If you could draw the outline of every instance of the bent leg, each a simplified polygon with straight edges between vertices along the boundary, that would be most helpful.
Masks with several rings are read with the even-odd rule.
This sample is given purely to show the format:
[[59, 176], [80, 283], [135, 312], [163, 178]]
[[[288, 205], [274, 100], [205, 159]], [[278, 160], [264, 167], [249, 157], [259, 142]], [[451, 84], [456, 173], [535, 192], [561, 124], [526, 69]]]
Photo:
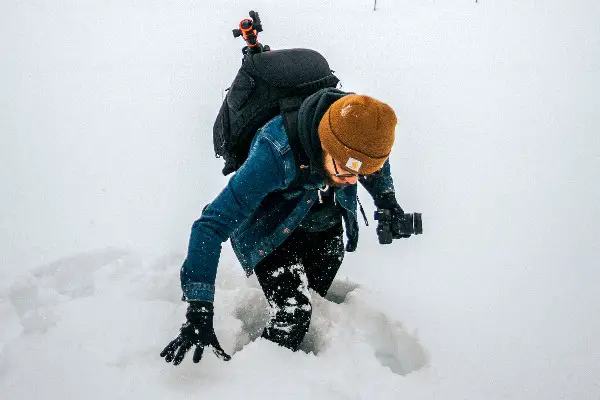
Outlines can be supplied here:
[[256, 275], [270, 306], [270, 320], [262, 335], [265, 338], [294, 351], [298, 348], [309, 328], [312, 311], [310, 294], [308, 290], [308, 281], [303, 267], [300, 263], [296, 251], [298, 243], [292, 236], [254, 268]]
[[310, 288], [317, 292], [320, 296], [324, 297], [329, 289], [342, 263], [345, 253], [343, 239], [343, 228], [341, 223], [323, 232], [306, 233], [306, 238], [302, 254], [302, 263], [304, 266]]

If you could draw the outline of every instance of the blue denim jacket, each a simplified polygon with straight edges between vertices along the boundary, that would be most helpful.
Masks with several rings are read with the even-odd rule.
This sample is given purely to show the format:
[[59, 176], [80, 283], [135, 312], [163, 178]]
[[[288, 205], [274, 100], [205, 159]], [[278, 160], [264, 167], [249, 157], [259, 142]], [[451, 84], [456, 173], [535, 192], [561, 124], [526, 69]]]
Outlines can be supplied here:
[[[230, 238], [234, 252], [247, 274], [251, 275], [254, 267], [284, 241], [298, 226], [318, 198], [318, 190], [326, 187], [324, 182], [306, 184], [290, 187], [296, 177], [296, 167], [292, 151], [289, 144], [282, 119], [279, 115], [259, 129], [252, 142], [247, 160], [236, 172], [222, 191], [207, 207], [192, 227], [187, 257], [180, 271], [181, 284], [185, 299], [210, 301], [214, 300], [214, 286], [222, 243]], [[355, 251], [358, 239], [357, 206], [357, 185], [349, 185], [335, 190], [337, 204], [342, 205], [347, 238], [346, 251]], [[395, 191], [387, 161], [380, 176], [369, 181], [367, 189], [371, 195]]]

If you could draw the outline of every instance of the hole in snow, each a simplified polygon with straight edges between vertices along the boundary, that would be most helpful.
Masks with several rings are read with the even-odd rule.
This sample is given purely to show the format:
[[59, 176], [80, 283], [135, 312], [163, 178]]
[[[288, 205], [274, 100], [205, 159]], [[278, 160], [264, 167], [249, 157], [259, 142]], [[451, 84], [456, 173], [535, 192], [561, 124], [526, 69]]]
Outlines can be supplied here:
[[325, 297], [325, 299], [334, 303], [339, 304], [343, 303], [345, 301], [348, 294], [353, 291], [360, 286], [359, 284], [352, 282], [348, 280], [343, 281], [339, 280], [334, 280], [332, 284]]

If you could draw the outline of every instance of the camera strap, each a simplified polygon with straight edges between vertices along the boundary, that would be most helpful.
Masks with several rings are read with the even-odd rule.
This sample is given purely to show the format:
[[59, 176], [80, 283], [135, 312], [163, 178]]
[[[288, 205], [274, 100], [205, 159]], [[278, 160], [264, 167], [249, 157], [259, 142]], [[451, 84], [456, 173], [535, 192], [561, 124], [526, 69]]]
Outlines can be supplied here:
[[369, 227], [369, 223], [365, 212], [361, 202], [357, 194], [357, 201], [359, 205], [360, 210], [363, 217], [364, 221], [367, 227], [368, 225]]

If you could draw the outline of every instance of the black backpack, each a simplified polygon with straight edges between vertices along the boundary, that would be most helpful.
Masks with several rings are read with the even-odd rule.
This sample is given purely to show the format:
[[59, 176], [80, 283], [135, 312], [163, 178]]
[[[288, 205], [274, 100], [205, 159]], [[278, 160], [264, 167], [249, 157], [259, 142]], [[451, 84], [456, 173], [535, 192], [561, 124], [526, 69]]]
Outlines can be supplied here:
[[325, 58], [316, 51], [308, 49], [285, 49], [261, 52], [256, 54], [247, 54], [223, 102], [213, 127], [213, 139], [216, 156], [223, 157], [225, 164], [222, 172], [225, 176], [238, 169], [247, 158], [251, 141], [260, 127], [279, 114], [283, 115], [289, 142], [298, 166], [307, 158], [297, 136], [297, 118], [298, 110], [304, 99], [322, 88], [335, 88], [340, 80], [334, 76]]

